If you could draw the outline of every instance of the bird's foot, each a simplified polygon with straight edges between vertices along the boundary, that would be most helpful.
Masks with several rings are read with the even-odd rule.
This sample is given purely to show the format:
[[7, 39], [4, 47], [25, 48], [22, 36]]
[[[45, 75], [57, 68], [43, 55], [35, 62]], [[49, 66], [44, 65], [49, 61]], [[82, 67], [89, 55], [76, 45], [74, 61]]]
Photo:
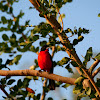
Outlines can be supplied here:
[[42, 70], [39, 70], [40, 73], [42, 73]]

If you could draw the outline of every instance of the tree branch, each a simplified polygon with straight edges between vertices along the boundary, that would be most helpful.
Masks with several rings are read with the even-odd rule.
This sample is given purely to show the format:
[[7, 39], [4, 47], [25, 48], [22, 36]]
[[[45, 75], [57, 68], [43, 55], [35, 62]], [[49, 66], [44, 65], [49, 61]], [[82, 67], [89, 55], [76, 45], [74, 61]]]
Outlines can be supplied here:
[[96, 60], [91, 66], [88, 71], [90, 72], [88, 73], [92, 73], [92, 72], [96, 66], [97, 66], [100, 61], [100, 60]]
[[12, 70], [8, 71], [4, 70], [0, 70], [0, 75], [3, 76], [36, 76], [43, 77], [57, 81], [64, 82], [62, 83], [67, 83], [73, 85], [75, 85], [75, 83], [74, 83], [76, 79], [74, 78], [64, 77], [59, 75], [53, 74], [49, 74], [48, 72], [44, 72], [36, 70], [31, 70], [27, 69], [25, 70], [14, 70], [10, 71]]
[[[45, 96], [45, 92], [43, 87], [43, 92], [41, 98], [41, 100], [44, 100]], [[47, 81], [47, 77], [44, 81], [43, 86], [44, 87], [46, 87]]]
[[[99, 95], [100, 98], [100, 92], [97, 86], [96, 86], [94, 81], [90, 75], [84, 68], [84, 66], [78, 56], [74, 48], [69, 49], [68, 46], [70, 45], [71, 46], [70, 42], [65, 34], [66, 37], [63, 37], [63, 33], [62, 35], [59, 31], [60, 28], [61, 30], [61, 27], [57, 20], [56, 21], [55, 17], [52, 16], [52, 15], [48, 17], [47, 15], [44, 15], [45, 18], [49, 23], [54, 30], [58, 36], [60, 40], [64, 45], [63, 46], [65, 47], [66, 51], [69, 56], [70, 57], [81, 67], [79, 68], [80, 67], [76, 67], [76, 68], [81, 75], [81, 73], [79, 69], [81, 68], [84, 73], [90, 81], [95, 89]], [[47, 9], [42, 5], [39, 4], [41, 2], [38, 1], [40, 0], [29, 0], [40, 13], [43, 13], [43, 11], [47, 11]], [[42, 10], [38, 8], [42, 7]], [[38, 2], [38, 3], [37, 5], [36, 1]], [[40, 5], [38, 7], [38, 4]]]
[[13, 100], [14, 100], [6, 91], [2, 85], [0, 85], [0, 89], [4, 92], [7, 97], [12, 99]]
[[100, 71], [100, 67], [94, 71], [92, 75], [93, 79]]

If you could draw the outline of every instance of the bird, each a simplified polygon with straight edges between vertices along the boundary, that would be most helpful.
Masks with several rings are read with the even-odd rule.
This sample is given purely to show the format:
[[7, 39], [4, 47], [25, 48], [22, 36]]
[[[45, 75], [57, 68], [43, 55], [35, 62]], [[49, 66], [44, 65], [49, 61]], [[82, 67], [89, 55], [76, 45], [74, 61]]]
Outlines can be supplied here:
[[[49, 53], [49, 49], [48, 51], [49, 46], [48, 45], [44, 45], [41, 49], [39, 54], [38, 55], [38, 64], [41, 70], [48, 71], [46, 72], [53, 73], [53, 63], [51, 55]], [[51, 90], [55, 90], [55, 81], [50, 79], [49, 80], [49, 89]]]

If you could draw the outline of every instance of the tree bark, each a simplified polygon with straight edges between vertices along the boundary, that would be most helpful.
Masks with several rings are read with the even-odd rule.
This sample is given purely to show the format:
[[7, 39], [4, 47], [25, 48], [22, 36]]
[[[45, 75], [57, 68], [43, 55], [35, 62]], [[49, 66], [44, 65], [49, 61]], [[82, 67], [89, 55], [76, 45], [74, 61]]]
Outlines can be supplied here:
[[75, 80], [77, 79], [67, 77], [59, 76], [61, 75], [51, 74], [47, 72], [44, 72], [36, 70], [31, 70], [25, 69], [27, 70], [14, 70], [8, 71], [4, 70], [0, 70], [0, 75], [3, 76], [36, 76], [43, 77], [54, 80], [60, 82], [67, 83], [73, 85], [75, 85]]

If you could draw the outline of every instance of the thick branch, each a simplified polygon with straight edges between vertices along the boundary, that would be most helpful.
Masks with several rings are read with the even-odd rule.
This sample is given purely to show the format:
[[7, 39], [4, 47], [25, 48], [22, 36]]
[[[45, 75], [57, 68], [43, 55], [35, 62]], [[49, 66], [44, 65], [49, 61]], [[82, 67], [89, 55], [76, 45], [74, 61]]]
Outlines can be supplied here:
[[96, 60], [91, 66], [89, 69], [89, 72], [92, 73], [92, 72], [96, 66], [97, 66], [100, 61], [100, 60]]
[[61, 82], [70, 84], [75, 85], [75, 83], [74, 83], [76, 79], [67, 77], [65, 77], [58, 75], [54, 74], [50, 74], [47, 72], [42, 72], [41, 70], [41, 72], [37, 70], [31, 70], [25, 69], [27, 70], [11, 70], [13, 71], [0, 70], [0, 75], [3, 76], [36, 76], [43, 77], [57, 81], [60, 81]]

